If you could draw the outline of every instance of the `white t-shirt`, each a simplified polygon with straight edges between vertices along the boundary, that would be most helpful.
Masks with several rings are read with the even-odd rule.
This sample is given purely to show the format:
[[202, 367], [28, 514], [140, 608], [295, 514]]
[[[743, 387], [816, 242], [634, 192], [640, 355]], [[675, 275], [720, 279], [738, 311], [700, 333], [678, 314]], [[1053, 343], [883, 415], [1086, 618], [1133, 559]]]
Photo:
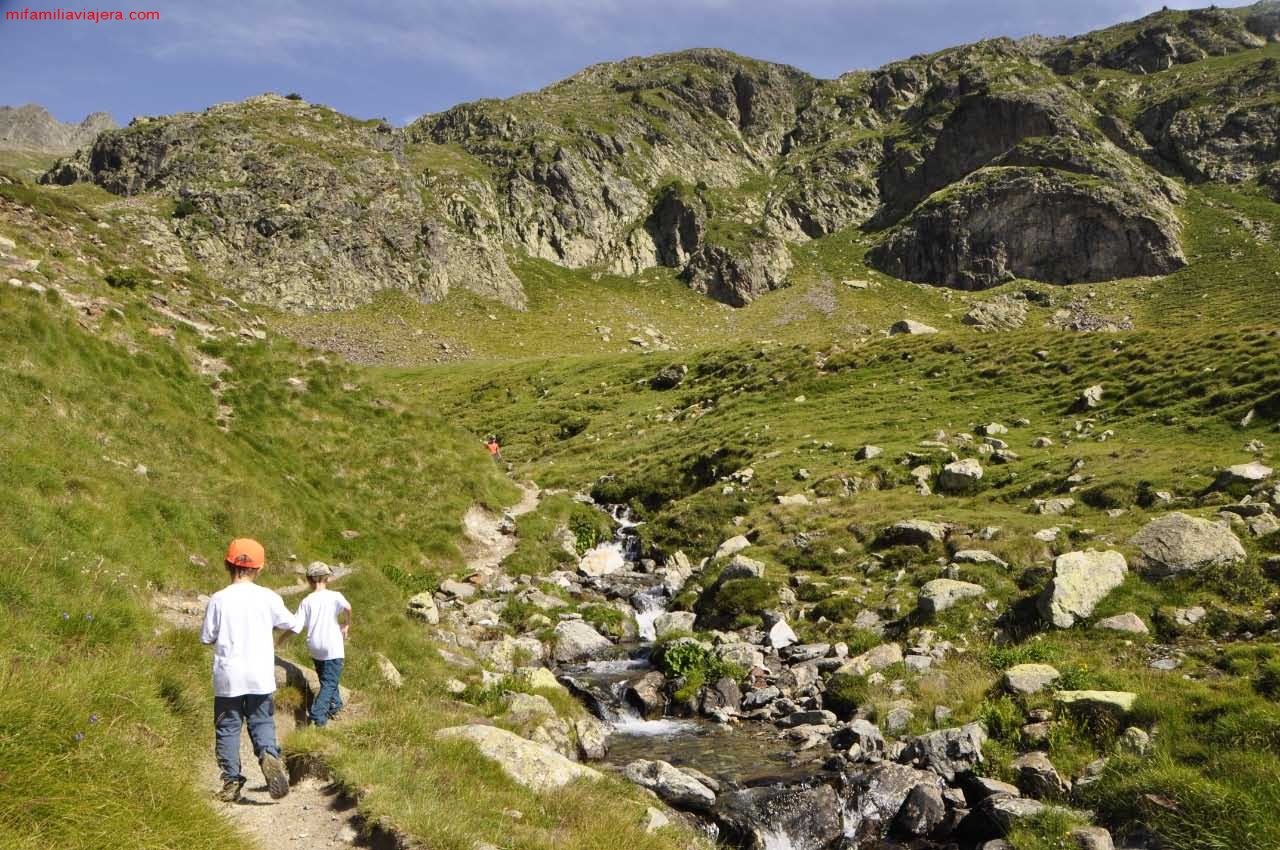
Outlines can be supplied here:
[[213, 672], [213, 687], [216, 696], [229, 697], [251, 694], [269, 694], [275, 691], [273, 628], [296, 630], [297, 622], [277, 593], [249, 582], [230, 585], [212, 596], [206, 610], [201, 636], [202, 643], [214, 645]]
[[341, 611], [350, 611], [352, 607], [341, 593], [326, 588], [314, 591], [305, 598], [298, 609], [294, 632], [300, 632], [306, 627], [308, 648], [313, 659], [320, 660], [330, 660], [344, 657], [344, 641], [338, 618]]

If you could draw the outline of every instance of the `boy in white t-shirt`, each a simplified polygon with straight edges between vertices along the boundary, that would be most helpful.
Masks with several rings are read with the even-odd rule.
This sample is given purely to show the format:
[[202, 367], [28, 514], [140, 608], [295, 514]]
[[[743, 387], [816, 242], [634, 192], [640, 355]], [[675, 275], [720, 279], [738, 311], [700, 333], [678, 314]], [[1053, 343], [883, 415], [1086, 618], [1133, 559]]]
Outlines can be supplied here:
[[305, 628], [307, 632], [307, 642], [320, 682], [320, 688], [311, 707], [310, 718], [314, 725], [322, 727], [343, 708], [339, 685], [344, 662], [345, 652], [344, 639], [348, 636], [352, 618], [352, 607], [342, 594], [327, 588], [327, 584], [333, 573], [329, 566], [321, 562], [315, 562], [307, 569], [307, 578], [313, 592], [304, 599], [297, 612], [293, 633], [299, 633]]
[[272, 635], [273, 629], [296, 630], [298, 625], [278, 594], [254, 583], [266, 563], [263, 545], [250, 538], [232, 540], [224, 562], [232, 583], [209, 598], [201, 632], [202, 643], [214, 646], [213, 671], [215, 727], [215, 751], [224, 784], [217, 797], [226, 802], [237, 802], [247, 778], [241, 773], [240, 742], [243, 727], [247, 726], [255, 755], [259, 760], [271, 798], [280, 799], [289, 793], [289, 782], [275, 732], [273, 695], [276, 689]]

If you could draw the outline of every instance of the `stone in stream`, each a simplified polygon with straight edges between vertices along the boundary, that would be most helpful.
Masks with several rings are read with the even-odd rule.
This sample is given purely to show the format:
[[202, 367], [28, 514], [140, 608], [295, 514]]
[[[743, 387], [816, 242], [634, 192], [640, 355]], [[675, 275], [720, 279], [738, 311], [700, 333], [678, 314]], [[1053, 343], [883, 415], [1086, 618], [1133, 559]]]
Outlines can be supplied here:
[[866, 769], [849, 774], [845, 815], [845, 835], [854, 840], [851, 845], [856, 847], [873, 846], [885, 836], [913, 790], [920, 784], [939, 785], [938, 777], [932, 773], [892, 762], [880, 762]]
[[899, 810], [892, 825], [894, 832], [911, 837], [925, 838], [932, 834], [942, 823], [946, 816], [947, 809], [941, 790], [936, 783], [922, 782], [914, 786]]
[[828, 847], [843, 834], [840, 802], [832, 786], [823, 784], [811, 788], [785, 789], [772, 786], [756, 787], [720, 794], [713, 812], [725, 838], [736, 845], [754, 850], [772, 850], [777, 847], [803, 848], [809, 850]]
[[664, 612], [655, 619], [655, 633], [658, 638], [673, 632], [693, 632], [697, 614], [693, 612], [677, 611], [679, 612]]
[[793, 713], [778, 720], [777, 725], [783, 728], [789, 728], [798, 726], [817, 725], [833, 726], [838, 719], [834, 713], [826, 710], [807, 710]]
[[1199, 572], [1209, 568], [1238, 562], [1244, 559], [1245, 552], [1238, 538], [1224, 525], [1197, 518], [1178, 512], [1172, 512], [1152, 521], [1142, 528], [1129, 542], [1140, 550], [1139, 566], [1150, 575], [1160, 577]]
[[613, 646], [611, 641], [598, 633], [593, 627], [581, 620], [566, 620], [558, 624], [553, 631], [555, 635], [553, 657], [557, 662], [566, 663], [588, 660], [610, 650]]
[[653, 791], [665, 802], [676, 808], [692, 811], [707, 812], [716, 802], [716, 795], [708, 788], [690, 776], [665, 761], [640, 759], [632, 762], [624, 768], [623, 774], [629, 781]]
[[624, 698], [626, 702], [636, 708], [645, 719], [654, 719], [662, 717], [666, 710], [667, 702], [665, 677], [660, 671], [652, 670], [646, 672], [640, 677], [629, 682], [624, 691]]
[[1038, 608], [1043, 618], [1059, 628], [1071, 628], [1078, 618], [1085, 618], [1091, 615], [1095, 606], [1111, 591], [1122, 584], [1129, 570], [1123, 554], [1115, 551], [1090, 550], [1071, 552], [1059, 556], [1054, 563], [1054, 579], [1038, 599]]
[[437, 739], [469, 741], [486, 757], [498, 763], [502, 770], [516, 783], [536, 791], [556, 790], [578, 779], [599, 779], [604, 777], [597, 771], [570, 760], [552, 749], [525, 739], [511, 732], [496, 727], [475, 724], [441, 729], [434, 734]]
[[733, 715], [741, 708], [741, 692], [735, 680], [730, 677], [722, 677], [713, 684], [702, 688], [699, 696], [700, 700], [699, 709], [704, 714], [710, 715], [726, 712]]

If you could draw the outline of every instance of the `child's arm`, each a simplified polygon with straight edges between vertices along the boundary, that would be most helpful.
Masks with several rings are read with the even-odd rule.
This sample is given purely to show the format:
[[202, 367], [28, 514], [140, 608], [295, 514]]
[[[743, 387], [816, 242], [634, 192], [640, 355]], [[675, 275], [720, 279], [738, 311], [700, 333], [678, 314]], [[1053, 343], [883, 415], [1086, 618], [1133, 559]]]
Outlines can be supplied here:
[[339, 615], [339, 621], [342, 634], [344, 639], [348, 637], [351, 626], [353, 622], [353, 608], [343, 595], [341, 599], [344, 609]]

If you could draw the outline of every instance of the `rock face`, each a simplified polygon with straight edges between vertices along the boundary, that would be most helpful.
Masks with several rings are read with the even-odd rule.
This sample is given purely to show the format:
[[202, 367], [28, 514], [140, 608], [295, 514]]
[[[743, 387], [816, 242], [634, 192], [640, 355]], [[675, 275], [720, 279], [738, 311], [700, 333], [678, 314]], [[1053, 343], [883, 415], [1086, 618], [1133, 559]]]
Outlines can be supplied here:
[[468, 725], [441, 729], [436, 734], [436, 738], [464, 740], [474, 744], [481, 754], [497, 763], [514, 782], [537, 791], [555, 790], [579, 779], [598, 779], [603, 777], [598, 771], [570, 760], [551, 749], [492, 726]]
[[1095, 606], [1112, 590], [1122, 584], [1129, 570], [1123, 554], [1113, 551], [1088, 550], [1067, 553], [1058, 557], [1054, 565], [1054, 578], [1038, 599], [1040, 614], [1057, 628], [1071, 628], [1078, 618], [1085, 618], [1091, 615]]
[[1190, 572], [1198, 572], [1218, 566], [1243, 560], [1245, 553], [1241, 543], [1227, 526], [1194, 517], [1178, 512], [1172, 512], [1152, 521], [1142, 528], [1129, 542], [1140, 550], [1139, 567], [1153, 576], [1170, 576]]
[[867, 255], [876, 268], [898, 277], [971, 290], [985, 289], [1019, 277], [1057, 283], [1101, 281], [1117, 277], [1164, 275], [1186, 264], [1179, 241], [1179, 224], [1167, 199], [1134, 189], [1103, 185], [1058, 173], [1046, 174], [1030, 169], [1002, 169], [975, 177], [928, 201], [891, 232]]
[[[195, 114], [140, 120], [126, 130], [110, 131], [45, 175], [49, 182], [91, 181], [117, 194], [156, 193], [181, 205], [170, 226], [188, 252], [249, 297], [292, 310], [339, 309], [367, 302], [378, 290], [397, 289], [429, 302], [462, 288], [521, 307], [524, 291], [507, 262], [507, 253], [627, 275], [658, 267], [673, 269], [690, 288], [738, 306], [788, 284], [792, 246], [855, 226], [879, 235], [868, 262], [898, 277], [964, 289], [983, 289], [1019, 277], [1064, 284], [1170, 272], [1184, 263], [1175, 208], [1181, 193], [1160, 171], [1194, 180], [1275, 182], [1280, 119], [1273, 71], [1258, 48], [1273, 36], [1275, 14], [1264, 10], [1248, 17], [1220, 11], [1119, 32], [1048, 43], [997, 39], [821, 81], [790, 67], [714, 50], [691, 50], [592, 66], [548, 88], [504, 100], [484, 100], [425, 115], [403, 129], [348, 118], [319, 106], [269, 95]], [[1226, 52], [1251, 52], [1231, 74], [1210, 66], [1175, 91], [1136, 75]], [[1003, 296], [972, 307], [964, 320], [983, 329], [1015, 327], [1026, 319], [1022, 300]], [[1090, 66], [1134, 74], [1132, 84], [1088, 88], [1063, 75]]]
[[117, 124], [107, 113], [97, 112], [91, 114], [78, 124], [61, 123], [40, 105], [28, 104], [20, 107], [0, 106], [0, 147], [32, 149], [53, 153], [69, 153], [79, 147], [90, 144], [99, 133], [117, 128]]

